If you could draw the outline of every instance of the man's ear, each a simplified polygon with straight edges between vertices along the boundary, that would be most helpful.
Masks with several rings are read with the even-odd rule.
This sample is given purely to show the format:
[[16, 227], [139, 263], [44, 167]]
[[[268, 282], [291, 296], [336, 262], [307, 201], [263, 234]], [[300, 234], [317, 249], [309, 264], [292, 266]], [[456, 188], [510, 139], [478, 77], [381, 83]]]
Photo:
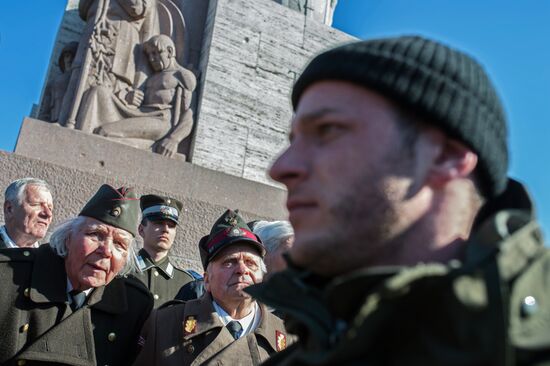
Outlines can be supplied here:
[[3, 210], [4, 208], [4, 215], [7, 216], [11, 216], [12, 213], [14, 208], [12, 202], [6, 200], [5, 202], [4, 200], [4, 205]]
[[143, 225], [140, 223], [138, 227], [138, 232], [141, 237], [144, 237]]
[[447, 138], [437, 157], [433, 162], [432, 166], [429, 173], [429, 181], [430, 185], [436, 188], [440, 188], [452, 180], [465, 178], [471, 175], [477, 166], [478, 160], [478, 156], [467, 146], [453, 139]]
[[168, 45], [166, 49], [170, 56], [171, 57], [175, 57], [175, 51], [174, 47], [169, 46]]
[[210, 292], [209, 283], [209, 277], [207, 272], [204, 272], [203, 275], [204, 287], [207, 292]]

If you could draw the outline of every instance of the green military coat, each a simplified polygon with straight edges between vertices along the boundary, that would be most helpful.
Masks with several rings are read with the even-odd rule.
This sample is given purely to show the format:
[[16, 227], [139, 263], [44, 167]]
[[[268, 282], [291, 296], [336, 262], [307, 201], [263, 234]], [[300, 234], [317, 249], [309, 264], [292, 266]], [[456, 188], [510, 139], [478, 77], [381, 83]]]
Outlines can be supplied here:
[[141, 271], [134, 274], [149, 290], [153, 296], [154, 300], [154, 307], [157, 308], [164, 303], [168, 301], [173, 300], [181, 287], [189, 282], [193, 281], [194, 277], [188, 272], [177, 268], [170, 260], [168, 256], [155, 263], [144, 249], [141, 249], [138, 254], [138, 263]]
[[406, 268], [367, 268], [330, 280], [320, 279], [303, 270], [293, 269], [275, 275], [267, 283], [252, 287], [247, 290], [260, 300], [288, 315], [287, 329], [299, 335], [299, 342], [273, 358], [266, 364], [290, 365], [489, 365], [497, 366], [550, 364], [550, 252], [543, 246], [541, 233], [531, 214], [531, 204], [521, 186], [512, 182], [507, 192], [497, 201], [488, 203], [482, 211], [474, 232], [466, 246], [465, 258], [444, 264], [428, 263]]
[[219, 318], [213, 307], [211, 294], [207, 294], [198, 299], [153, 311], [149, 320], [143, 331], [144, 347], [134, 365], [139, 366], [172, 366], [195, 365], [257, 365], [278, 351], [284, 349], [289, 341], [281, 319], [270, 313], [264, 306], [260, 306], [262, 317], [259, 325], [254, 332], [235, 340]]
[[0, 327], [2, 338], [0, 345], [0, 365], [75, 365], [84, 366], [107, 365], [111, 366], [131, 364], [137, 353], [139, 331], [151, 311], [153, 302], [151, 296], [138, 280], [129, 278], [116, 278], [109, 285], [95, 289], [88, 296], [85, 305], [74, 312], [70, 309], [66, 292], [67, 280], [63, 259], [55, 254], [47, 244], [35, 249], [0, 249]]

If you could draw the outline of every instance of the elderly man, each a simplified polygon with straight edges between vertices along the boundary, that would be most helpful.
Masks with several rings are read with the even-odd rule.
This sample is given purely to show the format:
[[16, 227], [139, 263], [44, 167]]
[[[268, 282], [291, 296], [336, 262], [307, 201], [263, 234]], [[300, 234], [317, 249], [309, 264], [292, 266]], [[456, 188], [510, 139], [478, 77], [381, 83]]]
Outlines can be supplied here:
[[10, 184], [5, 191], [4, 212], [5, 225], [0, 227], [0, 249], [5, 248], [30, 247], [38, 247], [39, 241], [46, 236], [48, 228], [52, 221], [53, 215], [53, 201], [48, 184], [43, 180], [35, 178], [24, 178], [15, 181]]
[[216, 221], [209, 235], [202, 238], [199, 245], [202, 263], [205, 269], [204, 280], [207, 293], [199, 299], [189, 301], [185, 303], [163, 308], [153, 313], [144, 328], [143, 336], [145, 344], [135, 364], [144, 366], [161, 365], [165, 366], [178, 365], [226, 364], [231, 365], [256, 365], [267, 359], [270, 355], [285, 348], [287, 340], [282, 321], [256, 302], [242, 290], [249, 286], [262, 281], [266, 269], [262, 259], [265, 254], [265, 249], [256, 236], [236, 212], [228, 210]]
[[104, 184], [84, 207], [78, 217], [70, 220], [55, 230], [52, 235], [50, 244], [34, 249], [21, 248], [0, 250], [0, 328], [4, 336], [0, 346], [0, 365], [42, 364], [47, 365], [130, 365], [136, 356], [139, 330], [151, 311], [153, 302], [150, 294], [137, 279], [115, 277], [130, 270], [134, 254], [133, 242], [138, 222], [139, 211], [138, 200], [133, 192], [123, 187], [117, 190]]
[[179, 268], [169, 259], [168, 254], [175, 240], [179, 218], [183, 205], [178, 199], [154, 195], [145, 195], [140, 198], [140, 204], [142, 212], [142, 220], [138, 230], [140, 235], [143, 239], [143, 248], [139, 251], [138, 260], [139, 271], [136, 276], [141, 280], [153, 295], [155, 303], [155, 308], [174, 298], [181, 286], [194, 280], [193, 276], [188, 272]]
[[273, 276], [267, 283], [247, 290], [260, 300], [289, 314], [288, 329], [299, 334], [298, 345], [274, 357], [270, 364], [315, 365], [357, 364], [380, 365], [517, 365], [547, 363], [550, 358], [550, 253], [542, 246], [542, 237], [533, 216], [531, 202], [520, 184], [507, 178], [508, 156], [505, 115], [497, 94], [482, 67], [468, 55], [432, 40], [409, 36], [356, 42], [322, 53], [310, 62], [293, 87], [292, 100], [295, 110], [288, 147], [273, 165], [269, 174], [288, 188], [287, 206], [296, 237], [290, 253], [290, 268]]
[[292, 246], [294, 242], [294, 232], [292, 227], [288, 221], [255, 221], [253, 228], [253, 232], [260, 238], [266, 249], [267, 253], [264, 260], [266, 264], [267, 269], [266, 280], [274, 273], [278, 272], [286, 268], [286, 263], [283, 256]]

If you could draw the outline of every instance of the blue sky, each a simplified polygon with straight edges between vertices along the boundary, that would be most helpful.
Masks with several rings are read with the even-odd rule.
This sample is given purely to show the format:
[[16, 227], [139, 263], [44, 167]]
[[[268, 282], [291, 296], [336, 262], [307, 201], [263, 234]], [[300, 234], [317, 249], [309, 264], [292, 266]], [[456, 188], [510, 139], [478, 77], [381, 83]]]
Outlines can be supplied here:
[[[444, 41], [473, 55], [484, 65], [495, 83], [504, 102], [510, 124], [510, 136], [511, 158], [510, 175], [526, 183], [535, 199], [538, 213], [546, 233], [550, 233], [550, 148], [550, 21], [550, 2], [537, 0], [420, 0], [339, 0], [334, 21], [334, 27], [360, 38], [405, 34], [420, 34]], [[6, 2], [0, 15], [0, 122], [2, 132], [0, 136], [0, 150], [13, 151], [21, 122], [30, 112], [31, 106], [39, 100], [57, 29], [67, 0], [28, 0]]]

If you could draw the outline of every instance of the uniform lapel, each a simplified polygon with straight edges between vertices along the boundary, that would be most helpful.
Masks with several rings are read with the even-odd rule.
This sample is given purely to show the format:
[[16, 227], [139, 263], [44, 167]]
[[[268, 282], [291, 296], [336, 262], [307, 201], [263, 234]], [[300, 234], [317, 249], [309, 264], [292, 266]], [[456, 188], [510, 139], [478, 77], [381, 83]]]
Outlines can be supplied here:
[[125, 313], [128, 309], [128, 305], [126, 291], [126, 287], [122, 278], [116, 278], [106, 286], [96, 288], [91, 294], [87, 302], [88, 306], [94, 309], [113, 314], [120, 314]]
[[270, 313], [265, 306], [260, 304], [261, 318], [260, 323], [254, 333], [259, 336], [263, 337], [269, 344], [273, 351], [279, 351], [286, 348], [286, 342], [287, 342], [285, 329], [282, 326], [282, 321], [277, 322], [278, 318]]
[[36, 339], [17, 356], [17, 358], [27, 360], [76, 365], [79, 366], [92, 366], [96, 365], [94, 340], [91, 319], [90, 308], [84, 307], [73, 313]]
[[219, 318], [212, 304], [212, 298], [209, 293], [197, 300], [190, 301], [185, 308], [184, 320], [184, 324], [189, 317], [196, 317], [197, 321], [196, 331], [187, 335], [184, 329], [184, 340], [190, 340], [211, 330], [219, 329], [218, 333], [215, 338], [206, 348], [202, 350], [194, 360], [192, 365], [199, 365], [203, 363], [232, 343], [234, 339], [225, 327]]
[[34, 262], [31, 280], [30, 299], [36, 303], [67, 303], [67, 277], [64, 264], [64, 260], [53, 252], [49, 245], [42, 245], [36, 251], [36, 257]]

